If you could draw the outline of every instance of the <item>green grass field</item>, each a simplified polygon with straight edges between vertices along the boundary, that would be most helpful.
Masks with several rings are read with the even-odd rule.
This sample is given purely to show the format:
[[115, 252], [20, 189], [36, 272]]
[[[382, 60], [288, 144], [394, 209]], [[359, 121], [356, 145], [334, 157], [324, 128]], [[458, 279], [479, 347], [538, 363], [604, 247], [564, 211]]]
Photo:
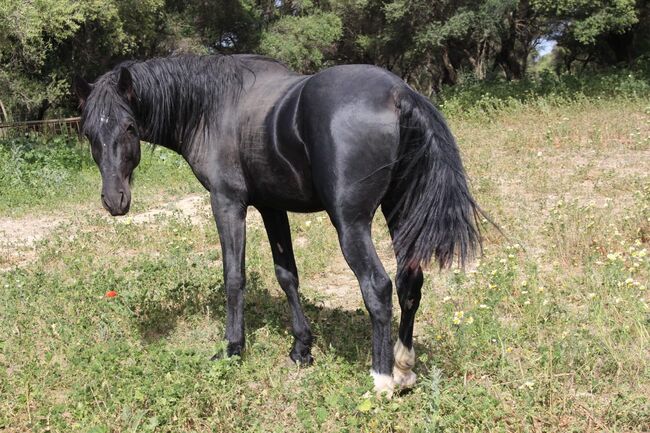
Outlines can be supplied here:
[[[146, 152], [136, 175], [131, 216], [111, 220], [99, 206], [100, 178], [85, 150], [71, 152], [71, 163], [17, 143], [2, 150], [0, 209], [0, 337], [0, 432], [25, 432], [650, 432], [650, 100], [646, 98], [587, 99], [558, 103], [533, 102], [512, 104], [484, 115], [454, 115], [449, 120], [461, 148], [476, 198], [503, 230], [507, 238], [488, 228], [482, 257], [464, 271], [428, 271], [416, 325], [417, 387], [390, 400], [370, 395], [370, 323], [353, 276], [342, 259], [334, 231], [325, 214], [290, 216], [305, 308], [316, 335], [314, 367], [300, 369], [287, 362], [291, 341], [288, 307], [274, 277], [271, 256], [260, 218], [252, 211], [248, 223], [246, 316], [248, 349], [242, 359], [208, 360], [222, 345], [225, 311], [218, 240], [205, 194], [181, 159], [161, 149]], [[384, 220], [377, 216], [374, 234], [381, 257], [392, 274], [395, 268]], [[111, 299], [104, 294], [112, 289], [118, 294]]]

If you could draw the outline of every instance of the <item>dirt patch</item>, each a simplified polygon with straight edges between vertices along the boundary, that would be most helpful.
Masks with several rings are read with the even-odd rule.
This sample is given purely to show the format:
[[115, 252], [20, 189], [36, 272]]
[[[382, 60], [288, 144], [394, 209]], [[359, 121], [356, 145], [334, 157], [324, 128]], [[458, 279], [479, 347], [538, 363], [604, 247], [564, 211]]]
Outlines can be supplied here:
[[[328, 308], [338, 308], [343, 310], [352, 311], [365, 308], [358, 281], [339, 250], [331, 258], [327, 267], [318, 278], [302, 279], [310, 297], [317, 302]], [[395, 271], [396, 267], [390, 238], [374, 239], [378, 255], [388, 274], [394, 282]], [[399, 306], [395, 287], [393, 287], [393, 306]], [[294, 246], [299, 246], [301, 238], [297, 238], [294, 242]], [[382, 221], [375, 221], [375, 224], [386, 224]]]
[[[73, 238], [77, 228], [81, 228], [84, 224], [85, 216], [98, 216], [107, 221], [115, 221], [120, 224], [147, 224], [172, 217], [187, 218], [191, 224], [200, 225], [212, 220], [212, 213], [208, 194], [192, 194], [163, 203], [145, 212], [117, 217], [112, 217], [102, 210], [97, 209], [87, 210], [81, 210], [74, 215], [32, 216], [13, 218], [0, 218], [0, 271], [4, 271], [33, 262], [36, 258], [38, 241], [48, 238], [59, 226], [65, 224], [71, 227], [67, 230]], [[250, 208], [247, 217], [247, 224], [252, 225], [263, 225], [261, 215], [254, 208]]]
[[5, 271], [10, 269], [15, 266], [31, 262], [36, 258], [36, 250], [35, 246], [37, 242], [43, 239], [59, 225], [65, 221], [61, 216], [49, 216], [47, 217], [0, 218], [0, 271]]
[[29, 217], [13, 219], [11, 218], [0, 218], [0, 248], [20, 246], [31, 246], [37, 241], [45, 237], [58, 225], [63, 221], [63, 218], [56, 216], [54, 217], [50, 216], [48, 217]]
[[343, 310], [354, 311], [360, 308], [364, 308], [362, 297], [357, 280], [340, 253], [333, 257], [324, 273], [316, 278], [311, 278], [308, 280], [304, 280], [310, 298], [328, 308], [339, 308]]
[[[208, 194], [192, 194], [160, 205], [148, 211], [137, 214], [131, 214], [120, 217], [114, 217], [106, 216], [106, 219], [115, 218], [119, 222], [141, 224], [154, 222], [158, 219], [163, 219], [175, 216], [183, 218], [188, 218], [191, 223], [197, 225], [202, 224], [208, 221], [213, 222], [213, 216]], [[262, 218], [258, 211], [254, 208], [250, 207], [247, 214], [247, 224], [252, 225], [259, 225], [263, 224]]]
[[[138, 224], [149, 223], [161, 218], [165, 218], [173, 216], [187, 217], [192, 224], [198, 224], [204, 222], [207, 217], [211, 217], [211, 213], [209, 201], [206, 195], [194, 194], [165, 203], [148, 211], [142, 213], [120, 217], [116, 217], [117, 222], [130, 222]], [[106, 216], [107, 220], [112, 217]]]

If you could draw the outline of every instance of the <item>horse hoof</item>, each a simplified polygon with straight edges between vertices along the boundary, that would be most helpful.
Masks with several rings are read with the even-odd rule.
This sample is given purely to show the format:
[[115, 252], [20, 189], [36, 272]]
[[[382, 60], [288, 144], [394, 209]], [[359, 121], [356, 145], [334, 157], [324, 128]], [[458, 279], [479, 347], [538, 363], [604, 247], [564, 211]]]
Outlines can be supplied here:
[[228, 357], [237, 356], [241, 356], [241, 355], [243, 348], [243, 344], [239, 343], [228, 343], [227, 349], [226, 352]]
[[243, 346], [241, 343], [228, 343], [226, 350], [215, 354], [210, 358], [211, 361], [215, 361], [227, 358], [230, 358], [234, 356], [238, 356], [241, 357], [242, 350]]
[[395, 382], [392, 376], [388, 375], [381, 374], [371, 371], [371, 375], [373, 376], [374, 386], [374, 390], [378, 397], [383, 396], [387, 397], [388, 399], [392, 398], [395, 388]]
[[226, 357], [225, 353], [221, 352], [222, 353], [217, 353], [213, 355], [210, 359], [210, 361], [217, 361], [222, 359]]
[[237, 356], [239, 357], [241, 355], [229, 355], [225, 352], [221, 352], [214, 354], [210, 359], [210, 361], [218, 361], [220, 360], [232, 358], [233, 356]]
[[314, 360], [311, 354], [310, 353], [302, 354], [296, 353], [292, 351], [289, 356], [290, 358], [293, 362], [294, 363], [299, 366], [310, 366], [313, 364]]
[[398, 368], [394, 368], [393, 373], [393, 377], [396, 385], [402, 389], [406, 389], [411, 388], [416, 384], [417, 375], [410, 370], [405, 371]]

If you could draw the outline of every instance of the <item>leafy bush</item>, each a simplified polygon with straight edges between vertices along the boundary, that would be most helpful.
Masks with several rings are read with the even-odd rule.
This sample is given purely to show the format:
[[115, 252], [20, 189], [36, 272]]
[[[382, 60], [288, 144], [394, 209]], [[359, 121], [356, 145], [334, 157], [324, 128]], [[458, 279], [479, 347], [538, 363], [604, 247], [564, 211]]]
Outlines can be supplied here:
[[6, 189], [17, 188], [26, 188], [38, 190], [41, 194], [46, 195], [54, 189], [60, 188], [62, 184], [70, 180], [73, 175], [92, 163], [88, 150], [74, 137], [60, 136], [48, 139], [34, 135], [28, 135], [0, 141], [0, 191], [7, 192]]
[[591, 72], [581, 75], [567, 74], [559, 75], [547, 70], [524, 80], [516, 81], [481, 81], [468, 77], [462, 84], [445, 88], [438, 96], [440, 106], [447, 115], [468, 117], [490, 114], [497, 111], [519, 109], [523, 104], [543, 102], [558, 106], [571, 101], [615, 97], [638, 98], [650, 96], [650, 61], [644, 60], [632, 69], [613, 69], [603, 72]]
[[339, 17], [331, 13], [321, 13], [313, 15], [301, 17], [295, 16], [289, 16], [281, 18], [266, 32], [262, 36], [260, 47], [261, 52], [283, 61], [296, 70], [305, 73], [313, 73], [324, 66], [325, 52], [333, 51], [337, 40], [342, 36], [342, 22]]

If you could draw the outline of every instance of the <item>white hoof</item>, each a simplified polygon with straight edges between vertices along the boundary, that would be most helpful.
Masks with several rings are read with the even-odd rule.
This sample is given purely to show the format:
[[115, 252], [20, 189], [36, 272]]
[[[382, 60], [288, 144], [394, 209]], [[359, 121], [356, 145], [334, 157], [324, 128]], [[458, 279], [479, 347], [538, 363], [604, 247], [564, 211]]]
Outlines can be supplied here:
[[394, 366], [393, 375], [394, 381], [396, 385], [403, 389], [411, 388], [416, 384], [417, 375], [410, 370], [406, 371], [401, 370]]
[[384, 395], [389, 398], [391, 398], [395, 388], [395, 382], [392, 376], [388, 375], [381, 374], [371, 371], [372, 376], [374, 381], [374, 389], [375, 393], [379, 396], [383, 394]]
[[415, 352], [413, 348], [409, 349], [402, 343], [400, 339], [397, 339], [394, 348], [394, 364], [393, 375], [394, 381], [400, 388], [409, 388], [414, 386], [417, 376], [411, 371], [415, 364]]

